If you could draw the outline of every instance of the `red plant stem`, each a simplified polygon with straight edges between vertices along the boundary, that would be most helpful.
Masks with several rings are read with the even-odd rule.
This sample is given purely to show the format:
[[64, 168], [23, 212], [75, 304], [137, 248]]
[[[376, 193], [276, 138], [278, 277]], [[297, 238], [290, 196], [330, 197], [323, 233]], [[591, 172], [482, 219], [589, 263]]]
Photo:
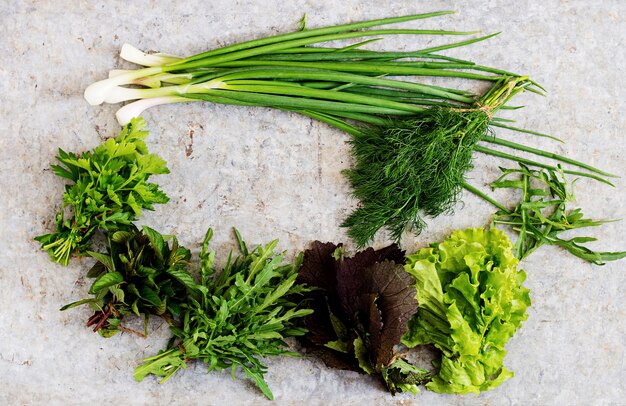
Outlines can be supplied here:
[[111, 306], [109, 306], [107, 312], [103, 314], [103, 315], [101, 319], [93, 330], [93, 332], [97, 332], [108, 318], [111, 314]]
[[102, 312], [97, 312], [88, 319], [86, 326], [89, 327], [97, 322], [102, 316]]

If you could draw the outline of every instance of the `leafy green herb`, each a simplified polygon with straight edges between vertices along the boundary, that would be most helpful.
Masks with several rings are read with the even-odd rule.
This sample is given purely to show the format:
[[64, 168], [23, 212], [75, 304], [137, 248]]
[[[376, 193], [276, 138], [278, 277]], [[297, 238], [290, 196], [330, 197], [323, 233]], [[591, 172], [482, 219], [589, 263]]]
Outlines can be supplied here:
[[[148, 131], [142, 131], [146, 124], [143, 119], [133, 119], [123, 129], [117, 138], [109, 139], [91, 151], [78, 155], [60, 150], [57, 159], [61, 164], [51, 166], [55, 174], [71, 181], [65, 188], [62, 207], [55, 217], [57, 230], [53, 233], [39, 236], [34, 239], [42, 243], [42, 249], [47, 250], [53, 260], [67, 266], [71, 254], [76, 251], [83, 253], [89, 249], [91, 236], [98, 230], [112, 231], [129, 229], [131, 222], [139, 217], [142, 209], [152, 210], [155, 203], [166, 203], [169, 199], [156, 184], [146, 182], [151, 175], [169, 173], [165, 161], [153, 154], [149, 154], [144, 139], [148, 135]], [[66, 218], [66, 208], [71, 209], [72, 217]]]
[[503, 232], [494, 228], [487, 231], [479, 228], [457, 231], [441, 243], [433, 245], [407, 257], [406, 271], [415, 278], [419, 308], [409, 323], [409, 330], [402, 340], [408, 346], [431, 344], [441, 351], [441, 358], [433, 362], [438, 371], [426, 388], [441, 393], [476, 393], [494, 388], [514, 375], [503, 366], [506, 344], [527, 317], [526, 310], [530, 304], [529, 291], [521, 285], [526, 277], [524, 271], [517, 271], [518, 260], [514, 256], [511, 243]]
[[515, 248], [517, 257], [522, 260], [544, 244], [561, 246], [573, 255], [600, 266], [607, 261], [617, 260], [626, 257], [626, 251], [618, 252], [596, 252], [580, 244], [595, 241], [597, 238], [579, 236], [568, 239], [559, 238], [559, 234], [570, 230], [601, 225], [611, 220], [602, 220], [598, 221], [585, 218], [580, 208], [568, 210], [566, 205], [574, 199], [573, 190], [573, 181], [570, 188], [562, 170], [532, 170], [524, 164], [520, 164], [520, 169], [502, 169], [503, 175], [497, 180], [491, 184], [492, 188], [507, 188], [521, 191], [521, 200], [511, 212], [503, 207], [494, 215], [493, 224], [510, 226], [519, 233]]
[[303, 264], [299, 271], [298, 281], [316, 288], [307, 293], [314, 313], [303, 319], [309, 333], [300, 339], [309, 352], [319, 356], [328, 366], [379, 375], [392, 394], [402, 391], [418, 392], [417, 385], [428, 379], [428, 372], [407, 362], [394, 348], [407, 331], [406, 324], [415, 311], [417, 306], [411, 287], [412, 279], [403, 269], [404, 253], [394, 245], [377, 251], [370, 248], [357, 254], [351, 258], [344, 258], [341, 246], [316, 241], [311, 249], [305, 251]]
[[379, 229], [386, 227], [395, 241], [399, 240], [406, 228], [419, 233], [425, 225], [421, 213], [432, 217], [451, 211], [463, 186], [465, 173], [472, 168], [473, 147], [487, 130], [489, 119], [484, 112], [470, 112], [456, 113], [444, 108], [432, 108], [423, 117], [394, 122], [385, 127], [372, 127], [364, 129], [362, 134], [354, 135], [351, 141], [355, 165], [345, 172], [353, 190], [352, 194], [362, 202], [341, 225], [349, 228], [348, 235], [360, 246], [365, 246]]
[[213, 232], [210, 228], [206, 235], [200, 256], [200, 268], [201, 282], [195, 289], [200, 292], [198, 296], [189, 298], [189, 302], [183, 306], [182, 327], [171, 327], [177, 343], [153, 357], [145, 359], [143, 364], [135, 368], [135, 378], [140, 381], [150, 374], [162, 377], [161, 384], [182, 368], [186, 368], [187, 361], [197, 359], [209, 364], [209, 371], [231, 369], [234, 377], [235, 370], [240, 367], [254, 382], [269, 399], [274, 398], [264, 378], [266, 367], [261, 363], [260, 358], [277, 355], [297, 355], [285, 349], [284, 338], [302, 335], [306, 330], [295, 325], [297, 319], [311, 314], [312, 310], [302, 307], [297, 302], [308, 289], [302, 285], [295, 284], [301, 257], [295, 265], [283, 263], [284, 255], [275, 253], [277, 240], [249, 251], [237, 231], [236, 236], [242, 254], [234, 258], [231, 253], [223, 270], [217, 273], [214, 267], [215, 253], [207, 250]]
[[196, 283], [191, 275], [185, 269], [191, 256], [190, 251], [178, 245], [177, 239], [173, 236], [171, 246], [163, 235], [145, 225], [142, 231], [135, 229], [124, 231], [118, 231], [108, 236], [108, 250], [106, 254], [88, 251], [88, 255], [98, 260], [86, 275], [95, 279], [88, 292], [95, 297], [78, 301], [64, 306], [60, 310], [66, 310], [76, 306], [88, 303], [97, 310], [88, 320], [87, 326], [95, 326], [93, 330], [105, 337], [110, 337], [122, 330], [129, 330], [120, 324], [126, 315], [144, 315], [147, 323], [149, 315], [159, 315], [171, 324], [179, 316], [181, 305], [186, 302], [188, 295], [196, 292]]

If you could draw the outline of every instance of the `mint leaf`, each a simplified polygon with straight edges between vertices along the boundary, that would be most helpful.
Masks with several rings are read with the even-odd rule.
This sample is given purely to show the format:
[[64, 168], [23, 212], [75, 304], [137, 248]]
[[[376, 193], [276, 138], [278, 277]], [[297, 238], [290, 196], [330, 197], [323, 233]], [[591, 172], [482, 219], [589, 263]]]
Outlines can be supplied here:
[[110, 272], [101, 275], [97, 278], [89, 289], [89, 293], [93, 294], [98, 292], [105, 288], [122, 283], [124, 280], [123, 276], [118, 272]]
[[94, 325], [94, 331], [98, 331], [103, 337], [109, 337], [121, 328], [121, 324], [126, 316], [143, 314], [146, 318], [152, 315], [160, 316], [169, 323], [175, 323], [182, 304], [189, 300], [189, 295], [198, 295], [197, 284], [186, 268], [191, 255], [186, 248], [179, 246], [175, 237], [171, 237], [171, 246], [159, 232], [145, 226], [143, 231], [135, 228], [125, 231], [119, 231], [108, 235], [107, 253], [87, 252], [97, 261], [87, 275], [96, 278], [89, 291], [93, 297], [67, 305], [62, 309], [67, 309], [81, 304], [92, 303], [98, 308], [88, 321], [87, 325]]

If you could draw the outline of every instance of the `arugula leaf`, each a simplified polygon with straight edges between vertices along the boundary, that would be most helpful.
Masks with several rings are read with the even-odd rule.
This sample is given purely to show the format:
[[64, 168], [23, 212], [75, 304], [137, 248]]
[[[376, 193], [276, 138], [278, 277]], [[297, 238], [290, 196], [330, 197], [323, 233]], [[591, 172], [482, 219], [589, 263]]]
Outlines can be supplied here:
[[[172, 328], [175, 339], [171, 347], [153, 357], [147, 358], [135, 370], [134, 377], [138, 382], [151, 374], [164, 378], [159, 382], [164, 382], [191, 360], [201, 360], [208, 364], [209, 371], [241, 368], [267, 398], [272, 399], [273, 395], [263, 376], [267, 369], [260, 361], [263, 357], [278, 355], [296, 355], [285, 348], [284, 338], [303, 335], [307, 330], [297, 326], [296, 320], [311, 314], [313, 310], [302, 307], [302, 294], [308, 292], [308, 288], [296, 283], [299, 261], [294, 264], [283, 264], [284, 254], [276, 254], [277, 240], [249, 251], [238, 232], [235, 231], [241, 254], [234, 257], [230, 253], [225, 267], [218, 273], [214, 266], [215, 253], [207, 251], [212, 234], [209, 228], [205, 237], [200, 255], [200, 271], [201, 283], [197, 285], [194, 295], [182, 306], [182, 326]], [[188, 278], [183, 278], [185, 283], [189, 283]]]
[[[188, 249], [179, 246], [175, 237], [172, 237], [171, 248], [163, 235], [145, 225], [142, 230], [133, 229], [108, 235], [108, 250], [106, 254], [89, 251], [86, 253], [98, 261], [88, 273], [88, 277], [96, 278], [89, 291], [94, 297], [69, 304], [60, 309], [65, 310], [81, 304], [96, 304], [96, 310], [87, 325], [95, 325], [94, 330], [107, 338], [122, 329], [121, 323], [125, 316], [132, 314], [148, 317], [152, 314], [160, 316], [170, 323], [174, 322], [180, 311], [180, 307], [187, 299], [190, 294], [197, 294], [196, 283], [186, 269], [191, 255]], [[164, 261], [169, 256], [169, 261]]]
[[[146, 182], [151, 175], [169, 173], [165, 161], [155, 155], [149, 154], [143, 138], [148, 135], [148, 131], [140, 131], [147, 125], [143, 119], [137, 117], [124, 127], [118, 137], [109, 139], [98, 146], [92, 151], [79, 155], [59, 149], [57, 159], [62, 165], [52, 165], [53, 173], [74, 182], [65, 186], [62, 206], [56, 216], [56, 232], [49, 234], [41, 235], [35, 238], [50, 255], [53, 261], [67, 265], [71, 254], [76, 252], [83, 253], [90, 248], [90, 239], [97, 230], [111, 231], [131, 229], [131, 223], [139, 217], [143, 209], [152, 210], [155, 203], [166, 203], [169, 199], [156, 184]], [[72, 218], [65, 218], [65, 213], [68, 206], [72, 214]]]
[[341, 245], [316, 241], [311, 249], [305, 251], [303, 263], [297, 280], [315, 288], [306, 294], [315, 312], [304, 319], [308, 334], [299, 339], [308, 351], [320, 357], [328, 366], [379, 375], [392, 394], [401, 391], [417, 392], [417, 384], [427, 378], [427, 372], [408, 363], [394, 349], [408, 329], [406, 323], [416, 311], [417, 305], [413, 291], [410, 287], [413, 283], [412, 278], [403, 270], [404, 254], [395, 244], [377, 251], [371, 248], [344, 259]]
[[457, 231], [441, 243], [433, 245], [407, 257], [405, 270], [415, 278], [416, 298], [419, 304], [418, 310], [409, 323], [409, 330], [402, 340], [409, 347], [431, 344], [441, 351], [441, 358], [433, 362], [438, 371], [425, 388], [442, 393], [476, 393], [494, 388], [514, 374], [503, 367], [506, 344], [527, 317], [526, 310], [530, 303], [529, 290], [521, 286], [526, 276], [523, 270], [517, 271], [518, 260], [514, 256], [511, 243], [504, 233], [494, 228], [487, 231], [478, 228]]

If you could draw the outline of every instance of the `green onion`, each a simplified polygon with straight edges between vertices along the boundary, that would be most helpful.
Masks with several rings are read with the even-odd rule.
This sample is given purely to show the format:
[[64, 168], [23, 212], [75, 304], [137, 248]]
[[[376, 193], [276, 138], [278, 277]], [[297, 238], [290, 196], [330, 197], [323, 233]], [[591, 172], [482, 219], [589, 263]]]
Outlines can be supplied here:
[[[493, 126], [539, 136], [547, 135], [506, 125], [508, 121], [494, 116], [499, 109], [513, 110], [520, 107], [506, 105], [514, 95], [526, 90], [543, 95], [544, 89], [526, 76], [435, 53], [487, 40], [497, 33], [406, 52], [396, 52], [365, 50], [360, 47], [391, 35], [468, 36], [476, 32], [396, 28], [384, 29], [376, 27], [448, 15], [450, 11], [437, 12], [381, 19], [299, 31], [238, 43], [184, 58], [163, 54], [146, 54], [129, 45], [122, 46], [122, 58], [146, 67], [132, 71], [112, 71], [109, 78], [92, 84], [85, 90], [85, 97], [90, 104], [131, 102], [117, 112], [117, 120], [124, 123], [141, 114], [145, 109], [162, 104], [197, 101], [244, 106], [262, 106], [300, 113], [326, 123], [350, 134], [357, 165], [345, 172], [361, 205], [342, 224], [349, 228], [348, 234], [361, 246], [366, 245], [380, 228], [387, 227], [396, 241], [408, 228], [418, 232], [426, 225], [419, 212], [431, 217], [452, 210], [462, 188], [473, 188], [464, 181], [464, 175], [472, 166], [473, 152], [480, 152], [540, 168], [552, 169], [556, 166], [488, 148], [483, 144], [493, 144], [576, 166], [582, 170], [563, 169], [564, 173], [591, 178], [609, 184], [605, 178], [613, 175], [573, 159], [492, 136]], [[473, 94], [464, 90], [422, 83], [422, 76], [486, 82], [492, 85], [485, 94]], [[325, 42], [354, 39], [360, 42], [340, 47], [323, 46]]]

